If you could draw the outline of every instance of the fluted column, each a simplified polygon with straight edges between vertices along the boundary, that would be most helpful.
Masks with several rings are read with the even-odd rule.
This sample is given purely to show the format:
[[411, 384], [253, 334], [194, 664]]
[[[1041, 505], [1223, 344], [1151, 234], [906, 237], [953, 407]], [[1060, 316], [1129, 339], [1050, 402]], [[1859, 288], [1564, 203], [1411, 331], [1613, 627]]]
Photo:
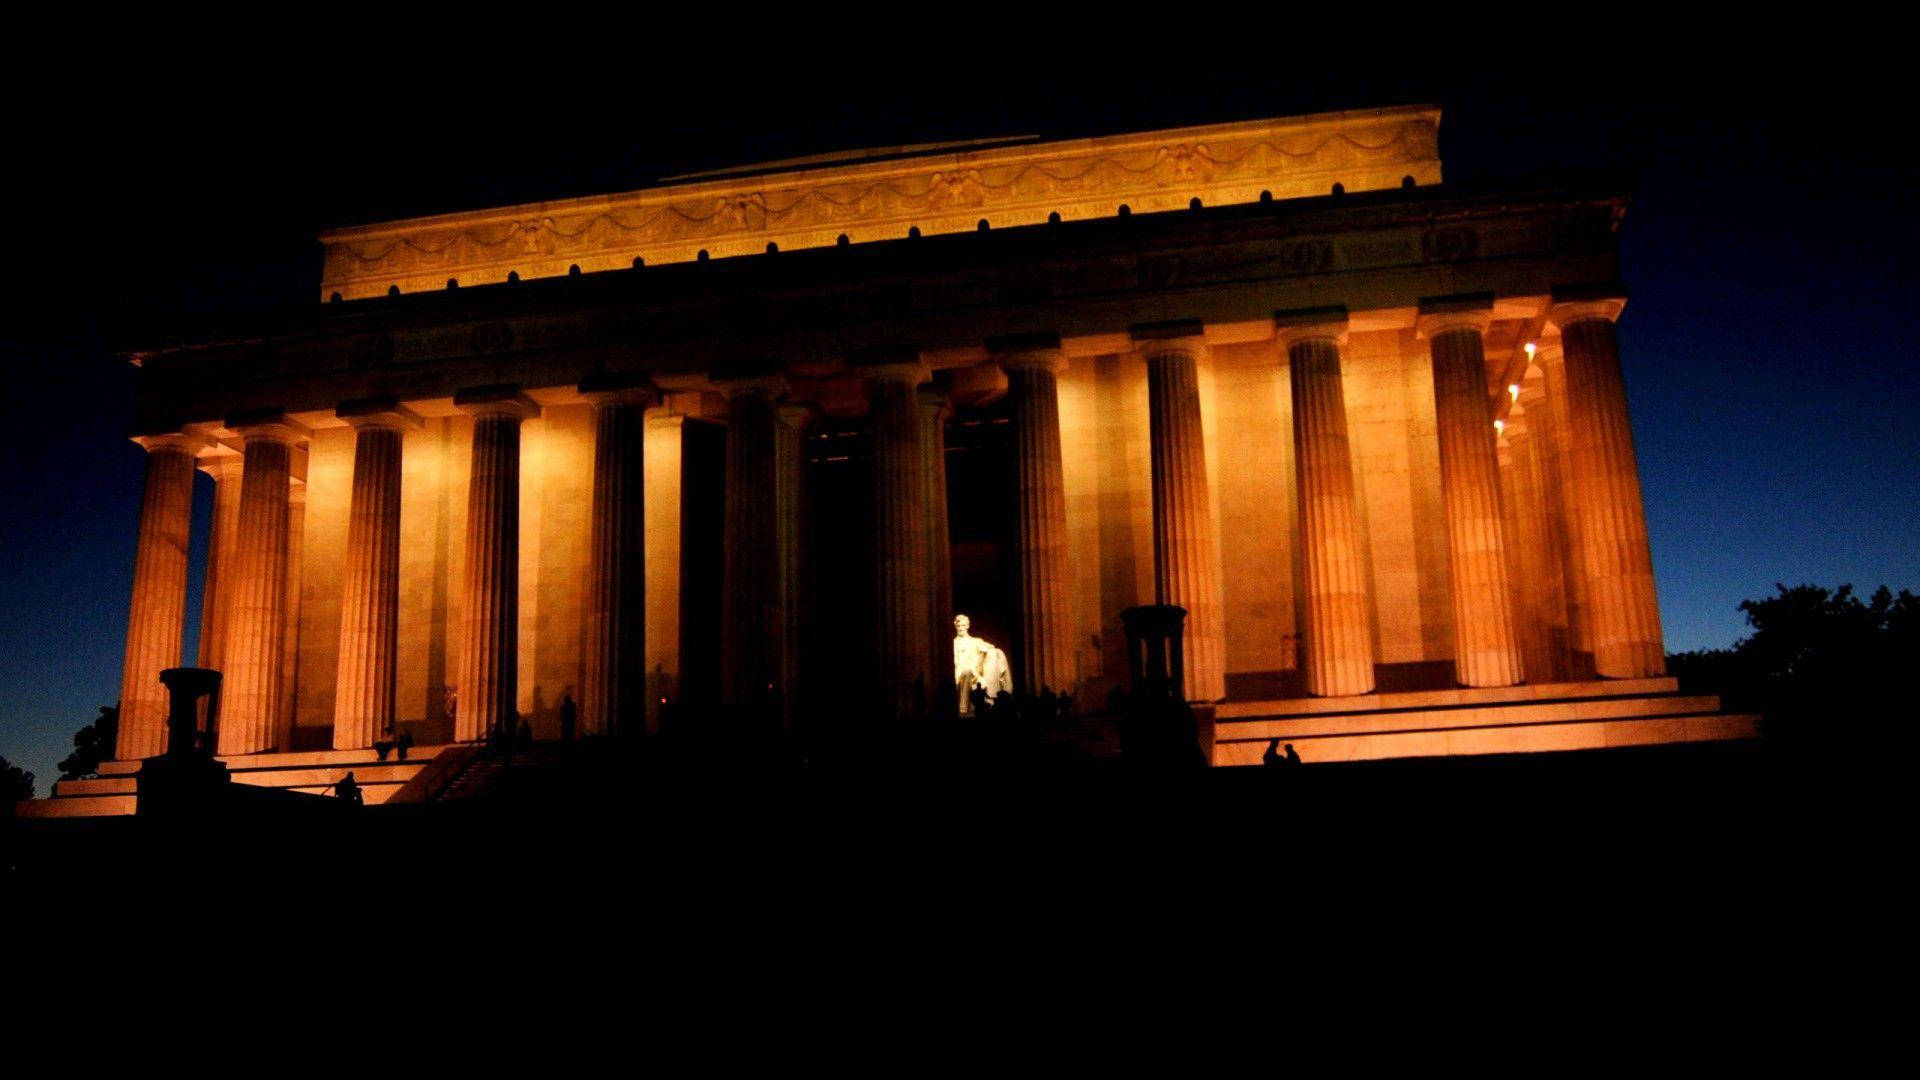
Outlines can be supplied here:
[[1565, 355], [1574, 482], [1572, 486], [1586, 585], [1595, 670], [1604, 678], [1634, 678], [1664, 674], [1664, 652], [1649, 546], [1614, 324], [1625, 301], [1613, 296], [1554, 304], [1549, 317], [1560, 329]]
[[1185, 699], [1208, 703], [1224, 697], [1224, 648], [1221, 613], [1222, 604], [1198, 386], [1197, 365], [1205, 347], [1198, 324], [1179, 324], [1168, 327], [1135, 327], [1134, 337], [1148, 368], [1150, 436], [1156, 602], [1185, 608], [1184, 657]]
[[953, 619], [951, 534], [948, 515], [945, 452], [945, 426], [952, 411], [948, 396], [929, 385], [919, 389], [917, 400], [920, 444], [924, 463], [922, 482], [926, 493], [928, 552], [927, 565], [928, 649], [932, 686], [936, 694], [947, 688], [952, 660]]
[[1373, 691], [1375, 660], [1365, 566], [1356, 523], [1354, 477], [1343, 391], [1340, 348], [1348, 329], [1345, 309], [1287, 313], [1278, 318], [1280, 337], [1287, 353], [1292, 394], [1297, 496], [1301, 529], [1304, 610], [1304, 670], [1307, 692], [1321, 696], [1357, 695]]
[[478, 740], [496, 730], [510, 735], [516, 723], [517, 675], [520, 450], [521, 422], [538, 414], [538, 407], [513, 385], [465, 390], [456, 395], [455, 405], [474, 417], [465, 546], [463, 632], [455, 736], [462, 741]]
[[179, 665], [182, 652], [187, 585], [187, 562], [192, 513], [193, 454], [200, 440], [183, 434], [137, 437], [147, 455], [121, 690], [115, 757], [122, 759], [139, 759], [162, 754], [166, 748], [169, 693], [158, 677], [161, 671]]
[[402, 459], [404, 431], [419, 428], [419, 418], [392, 399], [366, 399], [343, 404], [336, 413], [356, 429], [337, 668], [333, 741], [334, 749], [362, 749], [391, 734], [394, 725], [398, 634]]
[[290, 507], [291, 459], [295, 443], [308, 437], [307, 429], [286, 419], [276, 409], [227, 420], [244, 441], [241, 499], [235, 537], [232, 588], [226, 600], [228, 625], [217, 744], [221, 755], [251, 754], [269, 750], [275, 745], [285, 688], [285, 655]]
[[222, 652], [225, 638], [226, 614], [221, 587], [223, 576], [231, 574], [234, 538], [238, 522], [242, 467], [242, 455], [220, 447], [220, 453], [200, 459], [199, 467], [214, 480], [213, 512], [209, 532], [197, 654], [199, 667], [223, 671]]
[[[301, 611], [307, 489], [305, 479], [295, 474], [289, 486], [287, 560], [282, 642], [282, 687], [270, 746], [283, 750], [290, 750], [299, 690], [299, 635]], [[297, 449], [293, 461], [293, 468], [301, 473], [305, 470]]]
[[642, 379], [601, 374], [581, 383], [580, 390], [595, 406], [595, 449], [582, 687], [579, 718], [582, 734], [636, 733], [644, 729], [646, 706], [645, 432], [645, 410], [659, 398], [656, 391]]
[[743, 705], [767, 701], [779, 680], [779, 649], [786, 623], [779, 602], [780, 555], [776, 517], [777, 465], [776, 401], [786, 388], [784, 378], [720, 379], [718, 383], [727, 395], [729, 420], [724, 461], [724, 498], [721, 684], [724, 703]]
[[1572, 676], [1561, 565], [1550, 522], [1545, 495], [1542, 439], [1536, 431], [1541, 396], [1536, 377], [1511, 407], [1504, 432], [1512, 463], [1506, 497], [1514, 525], [1508, 534], [1515, 557], [1509, 564], [1518, 568], [1517, 590], [1527, 612], [1528, 629], [1521, 637], [1523, 664], [1531, 682], [1564, 681]]
[[995, 358], [1006, 373], [1014, 444], [1015, 560], [1018, 583], [1020, 636], [1013, 665], [1019, 690], [1034, 694], [1046, 689], [1071, 693], [1074, 684], [1069, 553], [1057, 380], [1068, 361], [1055, 336], [990, 341]]
[[1460, 684], [1471, 687], [1509, 686], [1522, 681], [1523, 669], [1512, 617], [1495, 435], [1482, 336], [1491, 319], [1490, 303], [1423, 303], [1417, 330], [1430, 341], [1444, 511], [1447, 526], [1456, 669]]
[[1583, 551], [1580, 536], [1579, 499], [1576, 495], [1563, 348], [1558, 339], [1540, 344], [1534, 358], [1542, 373], [1542, 406], [1534, 415], [1540, 422], [1540, 446], [1550, 527], [1554, 530], [1566, 597], [1569, 638], [1570, 678], [1591, 677], [1593, 648]]
[[778, 573], [776, 593], [781, 614], [781, 630], [778, 644], [777, 685], [788, 720], [799, 688], [805, 625], [804, 588], [806, 517], [806, 433], [814, 418], [814, 408], [801, 404], [782, 404], [776, 408], [775, 453], [775, 518]]
[[925, 452], [920, 443], [915, 389], [928, 378], [927, 368], [917, 361], [879, 364], [867, 367], [873, 434], [875, 615], [876, 668], [882, 683], [880, 708], [895, 715], [909, 715], [928, 707], [932, 688], [927, 645], [927, 516], [923, 478]]

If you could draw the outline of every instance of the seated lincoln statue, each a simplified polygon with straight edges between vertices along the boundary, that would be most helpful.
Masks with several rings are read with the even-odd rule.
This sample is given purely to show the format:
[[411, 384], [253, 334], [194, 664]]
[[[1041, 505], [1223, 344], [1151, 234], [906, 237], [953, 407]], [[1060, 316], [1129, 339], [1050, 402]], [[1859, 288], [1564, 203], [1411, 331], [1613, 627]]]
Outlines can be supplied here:
[[970, 619], [963, 613], [954, 618], [956, 634], [953, 642], [954, 656], [954, 678], [959, 700], [960, 715], [970, 715], [972, 711], [971, 694], [976, 687], [983, 690], [990, 701], [1000, 693], [1012, 691], [1010, 671], [1005, 652], [984, 640], [970, 634]]

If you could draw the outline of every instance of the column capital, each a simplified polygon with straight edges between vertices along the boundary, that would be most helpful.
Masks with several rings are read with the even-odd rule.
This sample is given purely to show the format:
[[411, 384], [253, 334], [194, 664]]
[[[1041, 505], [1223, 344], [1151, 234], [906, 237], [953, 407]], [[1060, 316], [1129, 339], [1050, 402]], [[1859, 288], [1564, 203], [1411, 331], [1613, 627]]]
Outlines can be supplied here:
[[210, 441], [204, 436], [194, 432], [174, 432], [169, 433], [134, 435], [130, 439], [149, 453], [160, 451], [176, 451], [190, 454], [194, 454], [209, 445]]
[[1547, 317], [1550, 323], [1562, 329], [1574, 323], [1588, 319], [1597, 318], [1612, 322], [1617, 320], [1626, 302], [1624, 290], [1616, 285], [1598, 285], [1594, 286], [1557, 287], [1553, 290], [1552, 303], [1548, 310]]
[[661, 402], [662, 394], [647, 376], [636, 372], [614, 373], [599, 372], [587, 376], [578, 384], [577, 391], [595, 405], [629, 404], [650, 407]]
[[1341, 305], [1296, 309], [1276, 312], [1274, 317], [1276, 330], [1283, 349], [1289, 349], [1297, 342], [1316, 339], [1330, 339], [1338, 345], [1344, 345], [1349, 331], [1349, 318], [1347, 309]]
[[204, 472], [219, 482], [240, 477], [243, 469], [244, 455], [216, 442], [202, 448], [196, 463], [199, 470]]
[[224, 424], [250, 442], [257, 439], [275, 441], [291, 444], [308, 440], [312, 431], [304, 425], [288, 418], [282, 408], [270, 407], [242, 411], [229, 415]]
[[522, 392], [518, 384], [501, 384], [463, 389], [455, 393], [454, 404], [460, 410], [474, 416], [509, 416], [518, 420], [525, 420], [540, 415], [540, 406]]
[[1507, 441], [1517, 444], [1526, 440], [1530, 434], [1530, 426], [1526, 406], [1518, 400], [1514, 400], [1510, 406], [1504, 418], [1504, 426], [1501, 433]]
[[347, 421], [355, 430], [366, 428], [402, 431], [419, 429], [422, 425], [420, 417], [391, 397], [375, 397], [348, 400], [336, 408], [336, 417]]
[[917, 389], [916, 404], [921, 409], [951, 414], [951, 401], [948, 393], [932, 385], [922, 385]]
[[931, 379], [931, 368], [916, 349], [906, 346], [875, 346], [856, 350], [848, 359], [852, 372], [871, 381], [906, 381], [912, 386]]
[[1493, 296], [1489, 293], [1421, 298], [1415, 325], [1417, 337], [1428, 339], [1446, 331], [1456, 329], [1470, 329], [1483, 335], [1492, 322]]
[[803, 402], [783, 402], [775, 406], [775, 417], [782, 426], [809, 428], [821, 412], [814, 404]]
[[1146, 360], [1164, 354], [1179, 353], [1197, 357], [1205, 354], [1204, 325], [1197, 318], [1153, 323], [1135, 324], [1128, 329], [1140, 355]]
[[985, 344], [993, 360], [1004, 370], [1034, 367], [1043, 368], [1057, 373], [1066, 369], [1068, 361], [1057, 334], [1045, 333], [1010, 335], [989, 338]]

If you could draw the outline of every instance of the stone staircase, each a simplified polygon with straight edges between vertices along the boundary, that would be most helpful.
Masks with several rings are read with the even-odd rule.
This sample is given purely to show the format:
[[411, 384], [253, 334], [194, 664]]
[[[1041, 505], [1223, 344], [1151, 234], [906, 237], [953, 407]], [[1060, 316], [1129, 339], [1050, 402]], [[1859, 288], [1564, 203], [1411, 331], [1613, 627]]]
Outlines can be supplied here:
[[[316, 794], [326, 794], [351, 770], [367, 805], [425, 801], [473, 758], [475, 746], [453, 744], [438, 746], [415, 746], [403, 762], [391, 755], [382, 763], [373, 749], [270, 753], [222, 758], [232, 782]], [[137, 807], [136, 774], [143, 762], [129, 760], [103, 762], [97, 778], [56, 781], [51, 798], [16, 802], [16, 815], [22, 818], [62, 818], [125, 815], [134, 813]]]
[[510, 754], [494, 749], [468, 748], [477, 752], [471, 753], [430, 796], [431, 801], [454, 801], [474, 798], [483, 795], [509, 773], [525, 776], [529, 771], [546, 771], [566, 761], [571, 747], [566, 743], [537, 742], [529, 746], [517, 747]]
[[1681, 695], [1672, 677], [1378, 694], [1339, 698], [1310, 698], [1221, 703], [1216, 709], [1214, 765], [1259, 765], [1269, 740], [1291, 743], [1304, 762], [1558, 751], [1751, 738], [1759, 736], [1759, 716], [1722, 714], [1718, 697]]

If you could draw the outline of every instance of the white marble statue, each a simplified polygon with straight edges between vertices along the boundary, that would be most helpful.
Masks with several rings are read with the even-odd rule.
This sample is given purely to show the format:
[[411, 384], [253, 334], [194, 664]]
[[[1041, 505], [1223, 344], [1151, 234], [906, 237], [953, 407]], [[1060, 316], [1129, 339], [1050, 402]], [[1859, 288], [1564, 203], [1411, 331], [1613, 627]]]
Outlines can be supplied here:
[[954, 679], [959, 698], [960, 715], [970, 715], [972, 711], [971, 693], [976, 687], [984, 690], [990, 700], [1003, 691], [1011, 693], [1012, 688], [1009, 665], [1004, 651], [970, 634], [970, 618], [961, 613], [954, 618], [956, 634], [953, 641], [954, 655]]

